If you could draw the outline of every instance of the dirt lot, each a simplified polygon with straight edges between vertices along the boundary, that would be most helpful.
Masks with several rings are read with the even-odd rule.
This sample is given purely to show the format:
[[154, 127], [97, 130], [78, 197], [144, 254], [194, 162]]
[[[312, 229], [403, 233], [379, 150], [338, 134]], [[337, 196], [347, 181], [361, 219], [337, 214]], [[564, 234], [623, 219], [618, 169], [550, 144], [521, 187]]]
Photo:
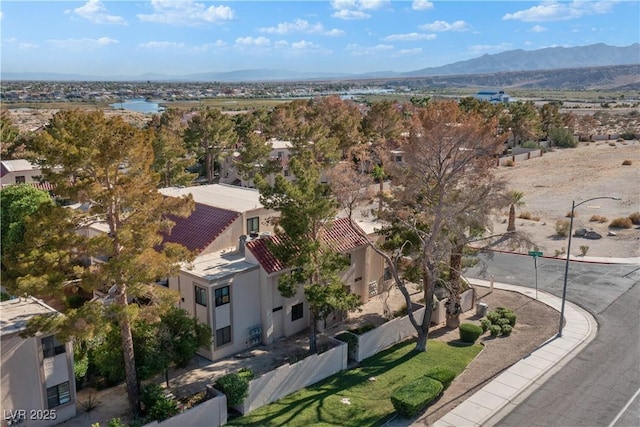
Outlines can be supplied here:
[[[609, 229], [608, 225], [613, 218], [627, 217], [631, 214], [640, 211], [640, 142], [636, 141], [616, 142], [612, 140], [593, 143], [581, 143], [578, 148], [558, 150], [546, 153], [542, 157], [516, 163], [514, 167], [500, 167], [497, 171], [497, 176], [505, 180], [509, 189], [524, 193], [524, 205], [517, 208], [516, 215], [528, 213], [539, 220], [516, 219], [516, 230], [524, 232], [547, 255], [553, 256], [556, 250], [560, 251], [567, 246], [567, 239], [556, 237], [556, 221], [566, 221], [574, 200], [576, 204], [594, 197], [621, 197], [620, 201], [604, 199], [590, 201], [576, 208], [577, 214], [574, 218], [574, 229], [583, 228], [596, 231], [604, 237], [598, 240], [589, 240], [582, 238], [572, 239], [572, 256], [580, 255], [580, 246], [588, 246], [587, 256], [598, 257], [629, 257], [640, 256], [640, 231], [636, 225], [630, 229]], [[507, 210], [495, 218], [494, 232], [506, 232]], [[603, 223], [589, 221], [594, 214], [606, 217], [607, 221]], [[622, 165], [624, 160], [630, 160], [632, 165]], [[617, 236], [607, 236], [608, 231], [614, 231]]]

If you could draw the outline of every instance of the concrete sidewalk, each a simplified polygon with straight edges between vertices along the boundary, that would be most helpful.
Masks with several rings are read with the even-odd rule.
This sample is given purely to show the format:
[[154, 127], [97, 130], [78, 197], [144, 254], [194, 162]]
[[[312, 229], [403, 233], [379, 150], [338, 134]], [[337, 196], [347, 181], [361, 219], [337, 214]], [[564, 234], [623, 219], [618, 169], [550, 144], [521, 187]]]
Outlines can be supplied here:
[[[566, 322], [563, 328], [562, 337], [554, 337], [545, 342], [530, 354], [509, 368], [461, 404], [434, 423], [434, 427], [451, 427], [494, 426], [530, 394], [565, 365], [596, 337], [597, 325], [594, 317], [576, 305], [566, 301], [565, 306], [565, 316]], [[539, 290], [538, 300], [559, 311], [561, 307], [561, 298]], [[518, 292], [534, 298], [535, 290], [525, 287], [499, 283], [493, 283], [494, 288]], [[475, 286], [490, 287], [488, 280], [468, 279]]]

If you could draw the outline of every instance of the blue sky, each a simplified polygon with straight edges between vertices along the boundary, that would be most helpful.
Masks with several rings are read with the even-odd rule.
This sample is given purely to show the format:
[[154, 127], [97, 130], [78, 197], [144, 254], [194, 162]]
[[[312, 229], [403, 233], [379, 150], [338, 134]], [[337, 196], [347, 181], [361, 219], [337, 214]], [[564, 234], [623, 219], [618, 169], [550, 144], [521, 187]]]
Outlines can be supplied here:
[[0, 18], [2, 45], [1, 66], [4, 72], [43, 72], [76, 73], [98, 76], [143, 74], [149, 72], [175, 75], [266, 68], [309, 72], [313, 71], [359, 73], [390, 70], [400, 72], [441, 65], [514, 49], [534, 50], [554, 46], [580, 46], [597, 43], [626, 46], [639, 41], [640, 23], [640, 2], [633, 0], [613, 1], [429, 1], [425, 0], [241, 1], [156, 0], [148, 1], [21, 1], [3, 0], [0, 4]]

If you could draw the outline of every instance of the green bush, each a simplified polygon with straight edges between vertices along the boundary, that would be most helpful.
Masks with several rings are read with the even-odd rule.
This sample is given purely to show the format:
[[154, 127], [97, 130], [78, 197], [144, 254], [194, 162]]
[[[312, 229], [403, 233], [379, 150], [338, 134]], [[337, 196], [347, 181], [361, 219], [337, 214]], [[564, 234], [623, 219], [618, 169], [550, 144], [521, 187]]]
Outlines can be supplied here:
[[236, 373], [232, 373], [220, 377], [215, 383], [215, 387], [227, 396], [227, 405], [230, 407], [238, 405], [242, 403], [246, 397], [248, 392], [248, 379]]
[[635, 133], [631, 131], [625, 131], [619, 135], [620, 137], [621, 138], [625, 140], [631, 140], [635, 139]]
[[514, 327], [516, 323], [516, 320], [517, 316], [512, 311], [507, 313], [506, 313], [502, 316], [509, 321], [509, 325], [512, 327]]
[[574, 137], [572, 131], [566, 128], [553, 128], [549, 130], [548, 140], [551, 145], [563, 148], [573, 148], [577, 147], [577, 141]]
[[255, 378], [255, 376], [252, 370], [248, 368], [241, 368], [237, 373], [240, 377], [247, 380], [248, 381], [250, 381]]
[[406, 417], [412, 417], [417, 414], [431, 402], [438, 397], [444, 388], [443, 384], [439, 381], [432, 378], [423, 376], [407, 384], [400, 387], [391, 394], [391, 401], [396, 411]]
[[164, 389], [158, 384], [151, 383], [146, 385], [142, 386], [141, 393], [141, 401], [143, 405], [146, 412], [149, 412], [154, 405], [159, 401], [165, 398], [164, 393]]
[[483, 333], [487, 331], [491, 325], [491, 323], [489, 319], [488, 319], [485, 318], [480, 320], [481, 326]]
[[163, 397], [155, 403], [149, 412], [149, 418], [160, 422], [175, 415], [179, 413], [179, 410], [176, 401]]
[[483, 331], [481, 327], [477, 325], [470, 323], [462, 323], [459, 327], [460, 338], [462, 342], [469, 343], [474, 343], [482, 335]]
[[495, 325], [491, 325], [489, 328], [490, 335], [493, 337], [497, 336], [501, 333], [502, 329], [501, 326]]
[[119, 419], [121, 418], [113, 418], [107, 423], [107, 427], [128, 427]]
[[496, 325], [501, 326], [506, 325], [510, 325], [510, 323], [509, 319], [502, 317], [496, 321], [495, 324]]
[[501, 326], [501, 334], [507, 336], [511, 334], [512, 330], [513, 329], [511, 325], [507, 324]]
[[495, 311], [488, 312], [486, 316], [487, 318], [491, 324], [494, 324], [502, 317], [501, 314]]
[[443, 384], [443, 389], [446, 389], [456, 377], [456, 373], [452, 370], [448, 368], [444, 367], [437, 366], [429, 369], [424, 376], [434, 379], [438, 381]]
[[376, 326], [372, 324], [368, 323], [365, 324], [357, 328], [352, 328], [347, 331], [357, 335], [361, 335], [367, 332], [376, 328]]

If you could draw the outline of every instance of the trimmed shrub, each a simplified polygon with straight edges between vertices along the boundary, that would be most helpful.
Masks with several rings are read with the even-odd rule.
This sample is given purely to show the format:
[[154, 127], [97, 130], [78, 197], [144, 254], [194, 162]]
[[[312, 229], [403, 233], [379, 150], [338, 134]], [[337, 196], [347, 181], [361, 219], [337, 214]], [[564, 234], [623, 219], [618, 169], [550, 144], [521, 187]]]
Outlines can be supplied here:
[[634, 225], [640, 225], [640, 212], [636, 212], [629, 215], [629, 219], [631, 220]]
[[469, 343], [473, 343], [482, 335], [483, 331], [481, 327], [477, 325], [470, 323], [462, 323], [459, 327], [460, 338], [462, 342]]
[[631, 219], [627, 217], [628, 218], [617, 218], [613, 219], [609, 225], [609, 227], [613, 228], [617, 228], [624, 229], [632, 228], [633, 224], [632, 220]]
[[425, 375], [425, 376], [436, 380], [443, 384], [443, 390], [447, 388], [456, 377], [456, 373], [452, 370], [448, 368], [444, 367], [437, 366], [429, 369]]
[[501, 326], [509, 324], [510, 326], [510, 322], [509, 319], [502, 317], [501, 318], [496, 321], [498, 322], [495, 322], [496, 325]]
[[227, 405], [230, 407], [235, 406], [243, 402], [247, 395], [248, 391], [248, 379], [236, 373], [230, 373], [217, 379], [214, 385], [227, 396]]
[[484, 318], [486, 319], [481, 319], [480, 323], [482, 324], [480, 325], [483, 331], [483, 333], [487, 331], [491, 325], [491, 323], [488, 319]]
[[489, 328], [490, 335], [493, 337], [494, 337], [498, 336], [501, 332], [502, 330], [501, 326], [492, 324]]
[[240, 368], [237, 373], [240, 377], [249, 381], [255, 378], [255, 376], [252, 370], [248, 368]]
[[443, 384], [439, 381], [432, 378], [423, 376], [409, 383], [398, 388], [391, 394], [390, 398], [395, 410], [405, 417], [412, 417], [417, 414], [427, 406], [431, 402], [438, 397], [444, 388]]
[[505, 336], [507, 336], [511, 334], [513, 327], [507, 324], [506, 325], [502, 325], [501, 330], [501, 334]]
[[512, 327], [514, 327], [516, 323], [517, 316], [512, 311], [507, 313], [506, 313], [503, 315], [505, 319], [506, 319], [509, 321], [509, 325]]
[[491, 324], [495, 324], [502, 316], [499, 312], [495, 311], [490, 311], [492, 312], [487, 313], [486, 317], [489, 321]]
[[367, 332], [376, 328], [376, 326], [372, 324], [368, 323], [365, 324], [357, 328], [353, 328], [348, 330], [348, 332], [358, 335], [361, 335]]
[[563, 128], [551, 128], [549, 131], [548, 140], [551, 145], [563, 148], [573, 148], [577, 147], [578, 143], [571, 130]]

